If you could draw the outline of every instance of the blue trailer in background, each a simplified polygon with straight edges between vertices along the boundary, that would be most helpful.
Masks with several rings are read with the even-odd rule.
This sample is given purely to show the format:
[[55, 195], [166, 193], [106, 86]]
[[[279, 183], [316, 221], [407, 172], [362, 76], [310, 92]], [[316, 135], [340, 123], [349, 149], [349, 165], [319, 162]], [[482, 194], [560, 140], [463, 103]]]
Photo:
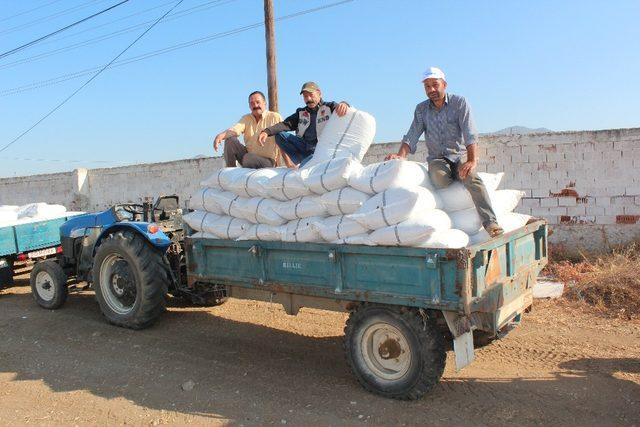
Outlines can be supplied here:
[[0, 227], [0, 288], [7, 287], [13, 285], [14, 265], [17, 261], [36, 260], [54, 256], [60, 249], [60, 228], [71, 216], [7, 226]]

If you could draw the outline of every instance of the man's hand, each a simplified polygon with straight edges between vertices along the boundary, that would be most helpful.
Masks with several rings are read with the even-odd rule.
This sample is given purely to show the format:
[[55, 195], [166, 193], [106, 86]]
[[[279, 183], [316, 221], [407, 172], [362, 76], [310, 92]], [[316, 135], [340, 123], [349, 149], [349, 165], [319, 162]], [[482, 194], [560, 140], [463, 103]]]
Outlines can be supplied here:
[[339, 103], [335, 110], [336, 114], [340, 117], [344, 116], [347, 112], [349, 107], [346, 103], [342, 102], [340, 103]]
[[260, 146], [264, 146], [264, 144], [266, 140], [268, 137], [267, 133], [264, 131], [263, 131], [259, 134], [258, 138], [258, 142]]
[[477, 161], [467, 161], [459, 168], [458, 172], [460, 179], [466, 179], [467, 176], [471, 173], [473, 169], [475, 169], [477, 165]]
[[213, 147], [214, 147], [214, 151], [217, 151], [220, 145], [224, 138], [225, 134], [225, 132], [219, 134], [215, 137]]
[[402, 154], [388, 154], [385, 158], [384, 160], [386, 161], [391, 160], [397, 160], [395, 159], [402, 160], [406, 160], [406, 157], [401, 155]]

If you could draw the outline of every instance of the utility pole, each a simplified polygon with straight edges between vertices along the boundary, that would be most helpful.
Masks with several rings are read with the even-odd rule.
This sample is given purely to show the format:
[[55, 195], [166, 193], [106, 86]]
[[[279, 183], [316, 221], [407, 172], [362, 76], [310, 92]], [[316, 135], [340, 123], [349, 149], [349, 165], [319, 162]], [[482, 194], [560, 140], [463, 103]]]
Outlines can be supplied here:
[[275, 32], [273, 12], [273, 0], [264, 0], [265, 31], [267, 66], [267, 81], [268, 91], [269, 111], [278, 111], [278, 92], [276, 72]]

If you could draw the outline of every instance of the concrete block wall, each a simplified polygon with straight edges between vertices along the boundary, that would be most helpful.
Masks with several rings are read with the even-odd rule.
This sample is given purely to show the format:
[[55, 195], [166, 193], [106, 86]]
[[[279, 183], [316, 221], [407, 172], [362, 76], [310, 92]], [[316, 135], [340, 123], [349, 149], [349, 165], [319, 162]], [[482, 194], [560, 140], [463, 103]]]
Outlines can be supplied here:
[[[526, 194], [516, 211], [547, 219], [554, 229], [551, 242], [568, 250], [599, 250], [640, 237], [640, 128], [596, 131], [561, 132], [525, 135], [482, 136], [479, 143], [480, 171], [505, 173], [501, 188], [521, 189]], [[223, 166], [222, 158], [203, 158], [102, 169], [80, 169], [64, 173], [0, 179], [0, 204], [23, 204], [36, 201], [62, 204], [73, 210], [97, 211], [121, 202], [140, 202], [144, 197], [165, 194], [178, 194], [182, 200], [188, 200], [204, 177]], [[382, 161], [386, 154], [397, 151], [399, 143], [373, 144], [364, 159], [365, 164]], [[425, 143], [420, 143], [419, 148], [411, 160], [424, 161], [426, 157]]]

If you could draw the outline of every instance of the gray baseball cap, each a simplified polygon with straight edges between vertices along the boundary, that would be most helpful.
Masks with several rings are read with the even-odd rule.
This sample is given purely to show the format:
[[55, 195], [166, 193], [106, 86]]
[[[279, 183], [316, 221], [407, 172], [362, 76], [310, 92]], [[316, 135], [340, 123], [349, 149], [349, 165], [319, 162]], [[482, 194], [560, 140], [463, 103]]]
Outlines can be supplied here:
[[304, 83], [301, 89], [300, 94], [301, 94], [306, 91], [309, 92], [315, 92], [320, 91], [320, 90], [319, 86], [314, 82], [311, 81]]

